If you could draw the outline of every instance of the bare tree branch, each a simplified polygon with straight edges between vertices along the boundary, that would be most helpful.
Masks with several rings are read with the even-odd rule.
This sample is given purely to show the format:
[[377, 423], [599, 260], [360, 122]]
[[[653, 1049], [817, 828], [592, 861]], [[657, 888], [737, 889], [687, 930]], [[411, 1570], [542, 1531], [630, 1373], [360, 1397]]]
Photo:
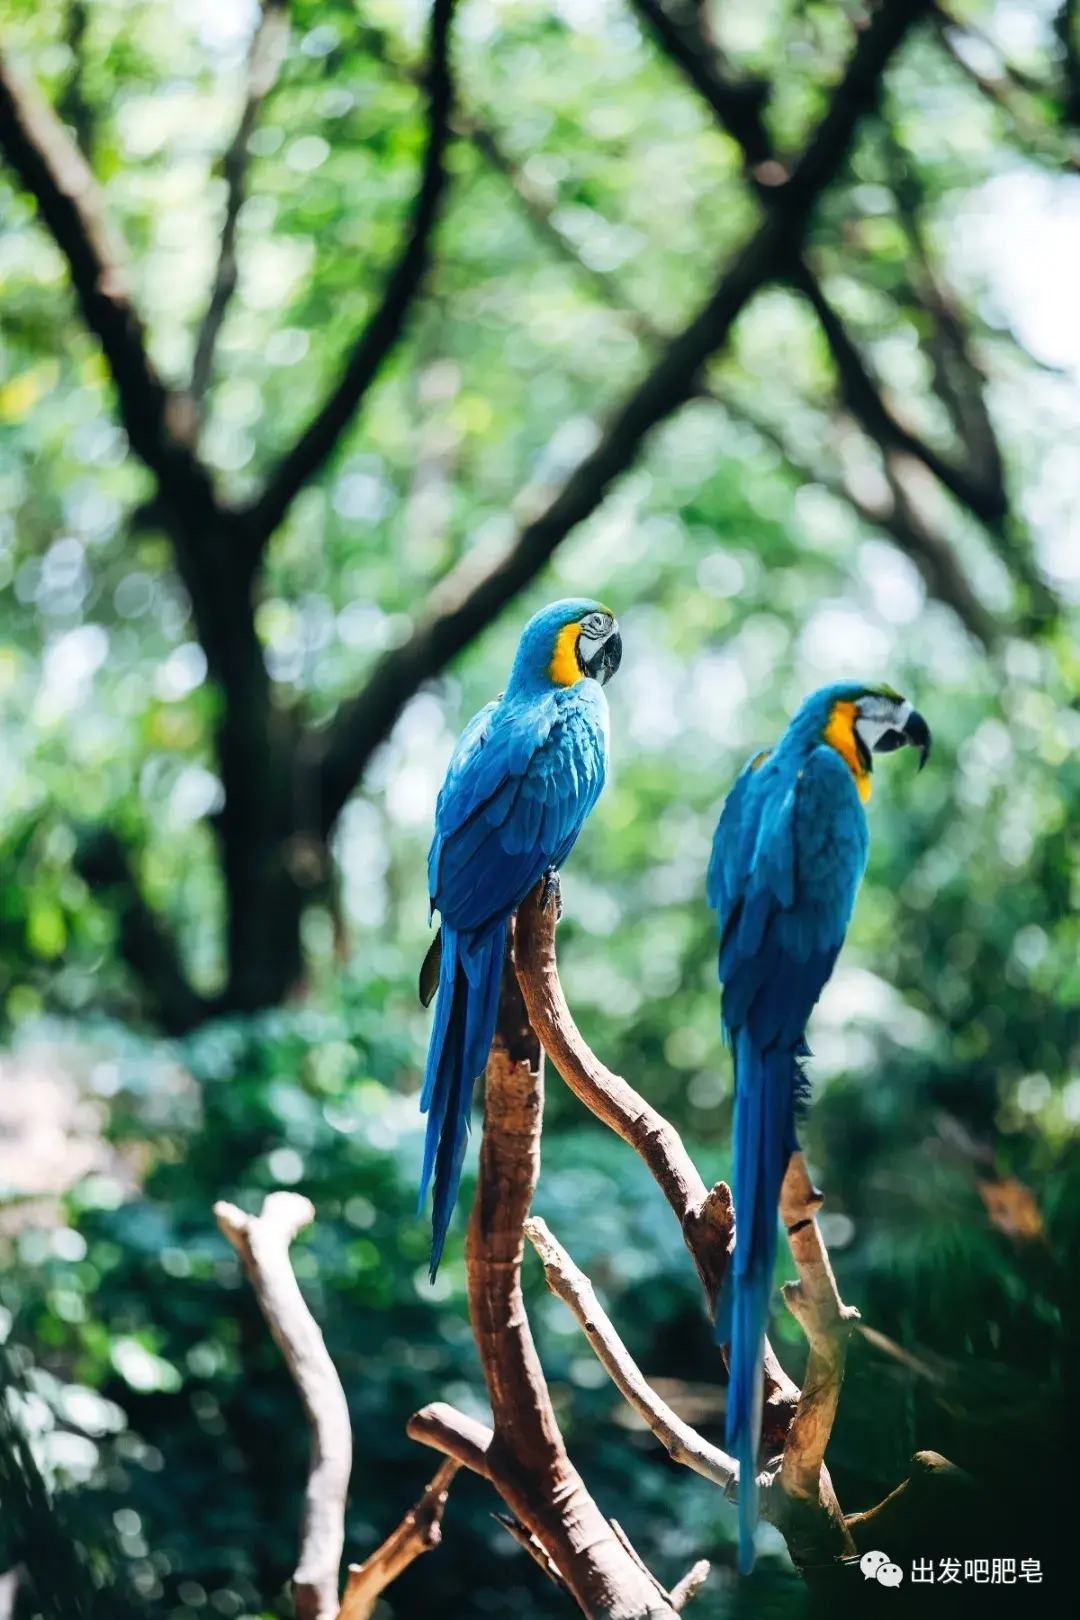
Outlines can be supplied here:
[[410, 1438], [452, 1457], [478, 1475], [494, 1483], [488, 1454], [494, 1437], [490, 1428], [443, 1402], [433, 1402], [416, 1412], [409, 1420], [406, 1431]]
[[524, 1231], [543, 1265], [548, 1288], [569, 1307], [599, 1361], [629, 1405], [639, 1414], [673, 1460], [692, 1470], [727, 1492], [738, 1480], [738, 1462], [707, 1441], [675, 1413], [649, 1385], [597, 1299], [593, 1285], [538, 1216], [525, 1222]]
[[703, 1587], [708, 1578], [711, 1567], [707, 1560], [700, 1560], [694, 1564], [684, 1577], [671, 1589], [671, 1603], [676, 1612], [681, 1612]]
[[361, 1565], [351, 1565], [337, 1620], [369, 1620], [382, 1592], [419, 1556], [438, 1547], [441, 1542], [441, 1522], [453, 1478], [461, 1465], [455, 1458], [448, 1458], [440, 1467], [419, 1500], [381, 1546]]
[[598, 507], [614, 480], [634, 462], [648, 433], [694, 395], [701, 367], [726, 342], [739, 315], [761, 287], [784, 273], [803, 233], [810, 210], [843, 163], [861, 117], [875, 106], [885, 68], [913, 25], [925, 14], [929, 0], [883, 0], [859, 35], [848, 68], [828, 110], [787, 182], [768, 192], [762, 223], [731, 263], [700, 313], [671, 341], [662, 356], [610, 422], [598, 443], [540, 515], [520, 530], [505, 556], [487, 566], [470, 555], [437, 587], [408, 640], [380, 660], [359, 695], [342, 709], [330, 729], [320, 768], [322, 831], [328, 832], [371, 757], [407, 701], [425, 681], [437, 675], [538, 574], [567, 534]]
[[287, 46], [289, 30], [289, 0], [263, 0], [249, 50], [245, 100], [236, 132], [222, 160], [222, 171], [226, 182], [227, 196], [216, 270], [208, 305], [198, 333], [190, 383], [188, 391], [201, 421], [211, 381], [216, 343], [238, 280], [237, 230], [240, 211], [245, 200], [250, 139], [264, 103], [276, 83]]
[[427, 91], [428, 135], [420, 186], [400, 256], [389, 276], [381, 302], [359, 338], [331, 395], [275, 470], [249, 513], [252, 532], [260, 546], [274, 532], [297, 493], [324, 465], [401, 336], [430, 265], [432, 239], [447, 186], [446, 155], [450, 138], [454, 93], [449, 54], [455, 0], [434, 0], [431, 20]]
[[[555, 912], [552, 904], [544, 905], [542, 884], [526, 900], [517, 913], [515, 961], [531, 1023], [564, 1081], [588, 1109], [640, 1154], [676, 1216], [713, 1313], [734, 1241], [734, 1221], [730, 1190], [723, 1181], [707, 1190], [676, 1129], [623, 1079], [609, 1071], [591, 1051], [576, 1026], [561, 989], [555, 955]], [[763, 1427], [767, 1439], [781, 1445], [799, 1394], [767, 1342], [765, 1354], [766, 1407]]]
[[485, 1454], [488, 1473], [518, 1521], [538, 1540], [586, 1614], [624, 1620], [672, 1615], [651, 1578], [628, 1556], [608, 1521], [603, 1517], [566, 1452], [524, 1309], [520, 1276], [524, 1243], [523, 1228], [538, 1176], [543, 1097], [543, 1066], [539, 1042], [532, 1032], [509, 954], [504, 967], [497, 1032], [487, 1067], [484, 1122], [476, 1197], [465, 1243], [470, 1316], [493, 1412], [494, 1434]]
[[351, 1426], [346, 1398], [319, 1328], [303, 1299], [289, 1260], [288, 1248], [299, 1231], [315, 1217], [311, 1201], [295, 1193], [279, 1192], [268, 1195], [258, 1218], [222, 1201], [213, 1208], [219, 1227], [239, 1255], [268, 1326], [283, 1355], [303, 1403], [310, 1430], [311, 1453], [301, 1532], [300, 1556], [292, 1579], [296, 1620], [336, 1620], [339, 1610], [339, 1578], [344, 1539], [344, 1512], [352, 1459]]
[[639, 1154], [676, 1215], [712, 1307], [722, 1283], [734, 1240], [733, 1216], [729, 1190], [723, 1182], [708, 1190], [674, 1126], [624, 1080], [607, 1069], [590, 1050], [575, 1023], [562, 990], [555, 957], [555, 903], [539, 885], [527, 898], [517, 913], [515, 961], [531, 1024], [563, 1080], [586, 1107]]
[[[781, 1194], [781, 1212], [800, 1279], [785, 1289], [785, 1300], [806, 1334], [810, 1350], [802, 1392], [788, 1381], [766, 1341], [764, 1368], [766, 1399], [761, 1436], [765, 1455], [781, 1454], [761, 1477], [763, 1512], [783, 1531], [796, 1564], [805, 1568], [853, 1550], [824, 1459], [842, 1380], [847, 1339], [858, 1314], [842, 1305], [815, 1217], [822, 1198], [810, 1184], [801, 1154], [793, 1156]], [[696, 1249], [681, 1214], [687, 1185], [703, 1186], [675, 1131], [621, 1080], [602, 1067], [582, 1040], [564, 1003], [554, 960], [554, 905], [544, 905], [541, 884], [518, 911], [516, 925], [516, 966], [531, 1021], [560, 1073], [591, 1110], [642, 1154], [679, 1218], [691, 1253]], [[540, 1221], [533, 1220], [524, 1229], [543, 1260], [549, 1287], [571, 1306], [599, 1359], [622, 1392], [675, 1457], [730, 1490], [736, 1463], [708, 1445], [675, 1415], [648, 1386], [597, 1303], [588, 1282]], [[732, 1214], [729, 1190], [722, 1183], [708, 1196], [725, 1210], [724, 1230], [731, 1236]], [[697, 1265], [707, 1289], [706, 1268]]]
[[[823, 1483], [829, 1480], [823, 1461], [838, 1405], [850, 1333], [860, 1314], [842, 1303], [816, 1218], [823, 1199], [809, 1179], [803, 1154], [795, 1153], [790, 1160], [781, 1192], [780, 1213], [799, 1274], [798, 1281], [784, 1284], [784, 1301], [807, 1337], [809, 1352], [798, 1403], [785, 1441], [779, 1481], [785, 1494], [817, 1501], [821, 1496]], [[827, 1491], [833, 1505], [836, 1501], [829, 1481]]]

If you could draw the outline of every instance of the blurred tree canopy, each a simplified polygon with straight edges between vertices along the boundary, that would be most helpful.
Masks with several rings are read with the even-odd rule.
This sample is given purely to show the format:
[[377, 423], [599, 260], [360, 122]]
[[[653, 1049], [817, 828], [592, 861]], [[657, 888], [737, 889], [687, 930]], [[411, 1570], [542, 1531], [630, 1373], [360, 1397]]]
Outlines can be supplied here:
[[[1080, 157], [1080, 9], [1074, 0], [836, 3], [796, 0], [380, 0], [6, 0], [0, 114], [0, 995], [13, 1041], [77, 1041], [76, 1069], [126, 1172], [81, 1178], [52, 1233], [12, 1220], [1, 1291], [60, 1477], [83, 1481], [131, 1592], [177, 1616], [271, 1612], [288, 1569], [296, 1499], [265, 1488], [270, 1456], [299, 1488], [301, 1433], [291, 1394], [208, 1214], [211, 1200], [300, 1182], [321, 1212], [304, 1271], [346, 1379], [361, 1437], [351, 1532], [358, 1554], [401, 1515], [428, 1465], [402, 1436], [411, 1404], [479, 1381], [464, 1325], [460, 1242], [435, 1299], [420, 1282], [426, 1235], [411, 1213], [416, 1079], [426, 1031], [413, 986], [427, 939], [424, 859], [436, 791], [459, 726], [501, 687], [523, 616], [553, 594], [596, 594], [620, 614], [627, 658], [611, 693], [616, 771], [567, 872], [561, 944], [567, 990], [590, 1041], [721, 1163], [731, 1106], [702, 876], [719, 801], [747, 753], [772, 741], [807, 688], [842, 675], [887, 679], [917, 700], [935, 733], [935, 766], [913, 785], [900, 762], [877, 785], [871, 865], [844, 958], [812, 1029], [816, 1102], [808, 1132], [845, 1293], [905, 1359], [867, 1343], [854, 1356], [833, 1450], [845, 1501], [877, 1500], [916, 1446], [935, 1446], [996, 1490], [1018, 1466], [1049, 1479], [1063, 1515], [1077, 1351], [1075, 1134], [1080, 1123], [1080, 820], [1075, 282], [1067, 263]], [[544, 1181], [566, 1241], [625, 1311], [648, 1369], [705, 1385], [717, 1374], [676, 1235], [659, 1231], [651, 1189], [553, 1087]], [[666, 1571], [701, 1552], [729, 1562], [729, 1530], [705, 1495], [625, 1430], [557, 1309], [542, 1303], [550, 1367], [565, 1391], [568, 1440], [603, 1500]], [[559, 1606], [466, 1481], [443, 1548], [390, 1594], [394, 1613]], [[1036, 1552], [1035, 1506], [1019, 1505], [1016, 1555]], [[472, 1586], [479, 1547], [507, 1554], [485, 1588]]]

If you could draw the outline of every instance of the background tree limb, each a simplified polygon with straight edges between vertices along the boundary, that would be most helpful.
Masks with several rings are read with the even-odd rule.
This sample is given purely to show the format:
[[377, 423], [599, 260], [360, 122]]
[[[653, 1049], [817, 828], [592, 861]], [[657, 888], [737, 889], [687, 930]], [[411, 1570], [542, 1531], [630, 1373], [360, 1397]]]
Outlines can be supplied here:
[[450, 59], [450, 33], [456, 0], [434, 0], [431, 17], [429, 60], [426, 72], [428, 134], [420, 186], [399, 257], [389, 276], [380, 303], [359, 338], [330, 396], [274, 471], [249, 514], [249, 527], [257, 545], [263, 545], [280, 523], [296, 494], [325, 464], [399, 340], [431, 263], [432, 240], [447, 187], [446, 155], [451, 136], [454, 88]]

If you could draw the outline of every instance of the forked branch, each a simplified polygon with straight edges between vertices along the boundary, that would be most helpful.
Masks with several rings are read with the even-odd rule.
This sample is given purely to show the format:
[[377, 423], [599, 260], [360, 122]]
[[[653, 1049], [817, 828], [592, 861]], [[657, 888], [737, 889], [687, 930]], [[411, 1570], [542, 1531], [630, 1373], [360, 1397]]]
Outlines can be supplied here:
[[[766, 1455], [779, 1453], [779, 1461], [764, 1474], [763, 1511], [780, 1527], [800, 1568], [852, 1551], [852, 1543], [823, 1460], [838, 1402], [848, 1335], [858, 1314], [842, 1304], [815, 1217], [822, 1199], [810, 1182], [801, 1153], [793, 1157], [781, 1196], [781, 1212], [800, 1279], [785, 1289], [784, 1298], [807, 1336], [809, 1351], [802, 1392], [794, 1388], [767, 1347], [765, 1369], [767, 1404], [762, 1437]], [[559, 983], [554, 947], [555, 907], [540, 884], [518, 912], [516, 966], [530, 1017], [559, 1072], [583, 1102], [643, 1157], [679, 1219], [712, 1305], [715, 1298], [709, 1279], [712, 1258], [722, 1253], [720, 1272], [711, 1272], [713, 1290], [721, 1283], [734, 1228], [730, 1192], [722, 1182], [708, 1194], [679, 1136], [662, 1116], [595, 1058], [574, 1024]], [[623, 1394], [675, 1458], [729, 1491], [737, 1475], [736, 1463], [681, 1421], [649, 1386], [598, 1303], [590, 1283], [540, 1221], [532, 1220], [524, 1228], [544, 1263], [548, 1286], [571, 1307], [600, 1361]], [[709, 1209], [715, 1219], [687, 1223], [694, 1210]], [[723, 1245], [717, 1243], [716, 1213], [722, 1211]], [[704, 1266], [695, 1245], [705, 1230]]]
[[[542, 885], [536, 888], [518, 911], [516, 957], [519, 980], [533, 1026], [564, 1081], [586, 1107], [641, 1156], [677, 1217], [713, 1313], [735, 1238], [730, 1189], [722, 1181], [708, 1190], [675, 1128], [621, 1077], [612, 1073], [591, 1051], [576, 1025], [562, 991], [555, 955], [555, 907], [545, 903]], [[779, 1445], [786, 1433], [799, 1393], [767, 1344], [765, 1365], [766, 1391], [765, 1436]]]
[[409, 1422], [409, 1435], [437, 1447], [490, 1479], [527, 1535], [534, 1538], [585, 1614], [606, 1620], [659, 1620], [675, 1613], [668, 1598], [598, 1509], [566, 1451], [528, 1323], [521, 1291], [523, 1229], [538, 1175], [543, 1098], [543, 1061], [508, 957], [503, 976], [497, 1032], [487, 1067], [484, 1123], [476, 1198], [468, 1229], [466, 1253], [470, 1316], [494, 1417], [491, 1432], [442, 1404], [426, 1408]]
[[661, 1399], [643, 1376], [597, 1298], [592, 1283], [557, 1240], [543, 1220], [535, 1216], [525, 1223], [525, 1233], [543, 1265], [548, 1288], [570, 1308], [598, 1359], [630, 1406], [639, 1414], [673, 1459], [698, 1473], [726, 1491], [738, 1478], [738, 1463], [702, 1437]]

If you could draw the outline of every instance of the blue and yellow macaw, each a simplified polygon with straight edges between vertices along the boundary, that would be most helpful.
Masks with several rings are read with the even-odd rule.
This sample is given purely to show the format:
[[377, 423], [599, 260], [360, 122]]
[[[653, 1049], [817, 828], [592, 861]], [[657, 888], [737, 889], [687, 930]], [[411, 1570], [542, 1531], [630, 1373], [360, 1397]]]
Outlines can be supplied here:
[[606, 608], [588, 599], [558, 601], [535, 614], [523, 631], [505, 693], [474, 716], [456, 745], [438, 801], [428, 867], [431, 910], [440, 912], [441, 926], [420, 973], [420, 995], [425, 1006], [438, 991], [421, 1104], [428, 1117], [420, 1198], [421, 1208], [434, 1171], [432, 1279], [440, 1261], [460, 1179], [475, 1081], [484, 1070], [495, 1028], [509, 918], [541, 878], [563, 866], [605, 783], [608, 753], [608, 708], [603, 686], [619, 668], [623, 648], [616, 620]]
[[924, 765], [932, 742], [926, 721], [891, 688], [842, 683], [822, 689], [806, 699], [777, 747], [758, 754], [743, 769], [725, 803], [717, 826], [708, 877], [708, 900], [718, 916], [724, 1035], [733, 1048], [735, 1072], [734, 1179], [737, 1241], [717, 1320], [718, 1339], [730, 1342], [727, 1442], [739, 1463], [739, 1563], [745, 1572], [753, 1566], [762, 1406], [763, 1347], [775, 1259], [779, 1195], [789, 1157], [796, 1148], [796, 1108], [805, 1090], [806, 1023], [832, 972], [847, 930], [869, 850], [865, 804], [870, 795], [873, 756], [913, 744]]

